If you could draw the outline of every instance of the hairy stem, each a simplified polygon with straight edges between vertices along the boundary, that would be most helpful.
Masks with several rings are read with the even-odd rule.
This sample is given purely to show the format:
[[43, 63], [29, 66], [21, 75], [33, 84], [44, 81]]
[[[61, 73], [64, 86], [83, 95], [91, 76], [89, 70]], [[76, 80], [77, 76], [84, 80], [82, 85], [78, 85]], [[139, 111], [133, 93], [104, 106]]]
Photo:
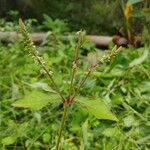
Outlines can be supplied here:
[[68, 106], [64, 106], [63, 116], [62, 117], [60, 127], [57, 141], [56, 146], [56, 150], [59, 150], [59, 145], [61, 141], [61, 138], [64, 127], [64, 125], [67, 113]]
[[89, 76], [92, 70], [91, 67], [86, 74], [82, 79], [79, 85], [79, 86], [71, 99], [71, 101], [73, 101], [75, 97], [79, 94], [81, 88], [84, 84]]
[[32, 56], [33, 60], [34, 58], [36, 62], [41, 66], [48, 76], [52, 84], [52, 86], [54, 86], [56, 92], [60, 97], [62, 100], [62, 101], [66, 101], [65, 100], [58, 87], [53, 78], [51, 74], [47, 68], [44, 61], [38, 56], [38, 52], [36, 48], [36, 47], [32, 41], [26, 28], [22, 20], [20, 18], [19, 20], [20, 32], [21, 32], [23, 37], [24, 37], [26, 45], [26, 48], [31, 56]]
[[52, 76], [45, 65], [44, 65], [39, 57], [36, 57], [36, 56], [35, 52], [34, 55], [36, 58], [38, 62], [46, 73], [50, 80], [55, 89], [55, 90], [62, 100], [62, 101], [66, 101], [65, 100], [59, 89], [54, 80]]

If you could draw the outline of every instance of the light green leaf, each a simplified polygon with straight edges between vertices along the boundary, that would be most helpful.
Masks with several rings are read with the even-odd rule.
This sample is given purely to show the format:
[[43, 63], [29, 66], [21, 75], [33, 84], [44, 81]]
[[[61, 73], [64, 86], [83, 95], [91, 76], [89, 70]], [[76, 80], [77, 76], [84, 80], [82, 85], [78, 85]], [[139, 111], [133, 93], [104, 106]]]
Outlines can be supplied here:
[[149, 50], [147, 48], [140, 57], [135, 59], [131, 62], [130, 61], [129, 67], [132, 67], [138, 65], [142, 63], [148, 58]]
[[88, 144], [88, 119], [83, 123], [82, 127], [83, 141], [83, 147], [82, 145], [83, 149], [83, 150], [87, 148], [86, 147]]
[[36, 82], [32, 84], [25, 82], [23, 83], [33, 88], [34, 89], [41, 89], [45, 91], [53, 92], [53, 91], [50, 86], [46, 83], [42, 82]]
[[16, 139], [16, 137], [14, 136], [9, 136], [2, 139], [2, 144], [5, 145], [10, 145], [14, 143], [15, 143]]
[[47, 103], [53, 103], [57, 102], [57, 103], [61, 102], [59, 98], [56, 94], [52, 93], [48, 92], [50, 93], [46, 93], [39, 91], [32, 91], [32, 92], [26, 95], [21, 99], [18, 100], [12, 104], [13, 106], [17, 107], [21, 107], [26, 108], [35, 109], [37, 110], [42, 108], [47, 105], [49, 104]]
[[107, 73], [103, 73], [98, 71], [94, 71], [92, 75], [95, 77], [109, 78], [120, 77], [123, 75], [123, 71], [118, 69], [113, 69], [111, 72]]
[[140, 83], [139, 88], [141, 92], [150, 92], [150, 81], [144, 81]]
[[43, 142], [45, 143], [49, 143], [49, 142], [51, 138], [51, 134], [46, 132], [45, 134], [44, 132], [42, 139], [43, 137]]
[[133, 116], [129, 115], [131, 116], [128, 116], [123, 119], [124, 123], [124, 126], [127, 127], [132, 127], [130, 126], [134, 125], [135, 121]]
[[104, 130], [102, 134], [106, 136], [107, 137], [114, 137], [120, 134], [120, 132], [118, 128], [116, 127], [112, 128], [108, 128]]
[[26, 134], [29, 129], [29, 127], [30, 127], [28, 122], [27, 121], [20, 124], [17, 125], [17, 135], [15, 136], [20, 137], [26, 136]]
[[91, 99], [93, 98], [88, 99], [85, 97], [77, 97], [76, 100], [76, 102], [80, 104], [80, 105], [88, 110], [88, 112], [95, 116], [96, 118], [101, 119], [107, 119], [115, 121], [119, 121], [118, 120], [111, 112], [107, 107], [105, 103], [100, 99], [99, 98], [95, 98]]
[[128, 0], [128, 3], [133, 4], [134, 4], [144, 1], [142, 0]]
[[112, 99], [114, 103], [114, 104], [118, 105], [122, 104], [123, 100], [123, 98], [121, 94], [119, 93], [112, 93]]

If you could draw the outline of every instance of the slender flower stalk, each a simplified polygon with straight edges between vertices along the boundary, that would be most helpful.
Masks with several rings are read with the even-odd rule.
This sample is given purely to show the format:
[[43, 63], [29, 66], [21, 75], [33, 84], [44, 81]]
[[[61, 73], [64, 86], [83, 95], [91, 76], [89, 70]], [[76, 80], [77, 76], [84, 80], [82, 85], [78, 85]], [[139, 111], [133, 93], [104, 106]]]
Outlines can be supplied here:
[[102, 64], [106, 62], [110, 61], [111, 58], [115, 56], [121, 51], [122, 47], [117, 48], [117, 46], [113, 46], [115, 47], [111, 50], [106, 52], [100, 60], [96, 63], [92, 65], [89, 66], [91, 67], [89, 67], [87, 72], [84, 77], [80, 80], [82, 81], [80, 82], [78, 87], [76, 91], [73, 96], [72, 95], [71, 101], [73, 101], [75, 97], [79, 94], [80, 90], [86, 81], [88, 77], [89, 77], [93, 70], [95, 70], [98, 65], [98, 64]]
[[72, 65], [72, 73], [71, 77], [70, 90], [70, 94], [71, 96], [72, 92], [74, 92], [73, 85], [74, 80], [76, 71], [77, 69], [78, 63], [78, 59], [81, 45], [81, 31], [77, 32], [77, 38], [78, 40], [75, 53], [74, 59]]
[[37, 51], [35, 46], [32, 41], [27, 30], [26, 29], [26, 28], [22, 20], [20, 19], [19, 18], [19, 23], [20, 31], [25, 40], [26, 48], [26, 49], [32, 57], [36, 63], [40, 65], [45, 72], [49, 78], [51, 82], [53, 87], [54, 87], [54, 89], [60, 97], [63, 100], [61, 101], [65, 101], [65, 99], [61, 93], [52, 76], [52, 72], [48, 70], [47, 66], [45, 64], [44, 60], [40, 57], [38, 55], [38, 51]]

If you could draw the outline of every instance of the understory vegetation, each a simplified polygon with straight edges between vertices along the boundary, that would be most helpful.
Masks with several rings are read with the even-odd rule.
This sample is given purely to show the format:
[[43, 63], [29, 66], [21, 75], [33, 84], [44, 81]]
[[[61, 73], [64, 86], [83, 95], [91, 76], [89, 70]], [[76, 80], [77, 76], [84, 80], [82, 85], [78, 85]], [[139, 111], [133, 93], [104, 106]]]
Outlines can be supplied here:
[[[149, 32], [146, 28], [143, 37], [145, 41], [142, 47], [136, 48], [129, 44], [127, 48], [122, 47], [120, 52], [108, 61], [99, 65], [92, 72], [80, 90], [77, 103], [73, 103], [68, 109], [67, 116], [60, 143], [60, 150], [149, 150], [150, 144], [150, 47]], [[35, 63], [25, 48], [25, 39], [19, 38], [14, 42], [6, 43], [0, 42], [0, 109], [1, 113], [0, 128], [0, 150], [55, 150], [55, 146], [57, 141], [59, 128], [63, 111], [63, 103], [56, 97], [54, 88], [51, 85], [45, 71], [40, 66]], [[45, 14], [43, 24], [36, 26], [36, 19], [29, 19], [24, 21], [27, 29], [30, 33], [43, 30], [49, 30], [47, 37], [42, 43], [36, 45], [36, 49], [49, 69], [52, 76], [63, 96], [67, 97], [70, 90], [70, 82], [71, 78], [72, 64], [78, 43], [77, 38], [68, 38], [68, 41], [62, 41], [60, 38], [61, 35], [68, 35], [73, 37], [77, 36], [76, 33], [72, 32], [66, 23], [58, 19], [53, 20]], [[105, 55], [105, 50], [98, 48], [92, 43], [85, 39], [86, 32], [82, 31], [82, 41], [80, 44], [80, 52], [78, 55], [78, 65], [73, 86], [74, 90], [77, 89], [82, 78], [87, 72], [88, 67], [90, 63], [95, 63], [97, 56], [101, 58]], [[0, 19], [0, 31], [15, 31], [19, 32], [18, 21], [9, 22], [4, 19]], [[112, 50], [115, 45], [109, 44], [108, 49]], [[91, 101], [96, 99], [101, 103], [92, 103]], [[95, 108], [99, 108], [103, 110], [101, 114]], [[102, 104], [99, 106], [96, 104]]]

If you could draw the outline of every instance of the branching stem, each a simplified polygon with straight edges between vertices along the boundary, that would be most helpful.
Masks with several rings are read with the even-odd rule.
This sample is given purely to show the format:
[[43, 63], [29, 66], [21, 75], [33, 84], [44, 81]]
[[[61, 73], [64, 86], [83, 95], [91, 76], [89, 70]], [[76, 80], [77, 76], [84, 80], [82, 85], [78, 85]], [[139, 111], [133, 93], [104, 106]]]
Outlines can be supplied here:
[[78, 87], [73, 96], [72, 96], [70, 101], [73, 102], [75, 97], [79, 94], [81, 87], [83, 86], [87, 79], [90, 75], [95, 68], [96, 70], [96, 67], [100, 64], [104, 64], [102, 63], [110, 61], [111, 57], [115, 56], [121, 49], [122, 47], [117, 48], [116, 45], [112, 50], [111, 52], [105, 54], [98, 62], [94, 64], [89, 67], [87, 72], [85, 76], [84, 75]]

